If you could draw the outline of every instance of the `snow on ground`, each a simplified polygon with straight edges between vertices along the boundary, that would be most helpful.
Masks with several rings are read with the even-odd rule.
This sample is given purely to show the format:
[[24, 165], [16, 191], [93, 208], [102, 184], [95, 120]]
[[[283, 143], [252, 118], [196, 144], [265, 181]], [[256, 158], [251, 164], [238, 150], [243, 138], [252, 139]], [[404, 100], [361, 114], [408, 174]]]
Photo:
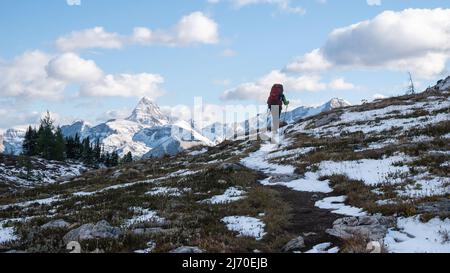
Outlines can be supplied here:
[[306, 148], [301, 148], [289, 150], [283, 150], [275, 152], [268, 154], [267, 158], [269, 159], [273, 159], [282, 157], [286, 157], [294, 155], [297, 156], [307, 154], [315, 150], [317, 148], [313, 147], [304, 147]]
[[0, 221], [0, 245], [5, 243], [17, 240], [18, 238], [15, 234], [15, 229], [12, 227], [4, 227], [4, 224], [6, 224], [6, 221]]
[[228, 217], [222, 218], [222, 222], [226, 224], [227, 228], [231, 231], [238, 232], [240, 237], [252, 237], [258, 240], [262, 240], [266, 233], [264, 230], [265, 224], [260, 220], [256, 218], [245, 216], [232, 216]]
[[147, 243], [147, 248], [146, 248], [142, 250], [138, 250], [134, 251], [134, 253], [139, 254], [148, 254], [153, 252], [153, 251], [156, 247], [156, 243], [153, 241], [151, 241]]
[[346, 196], [340, 196], [336, 197], [329, 197], [322, 200], [315, 202], [315, 206], [322, 209], [333, 210], [330, 212], [337, 214], [349, 216], [353, 216], [357, 217], [366, 215], [366, 213], [361, 209], [356, 207], [348, 206], [344, 204], [347, 198]]
[[394, 164], [400, 162], [404, 163], [410, 160], [410, 157], [403, 155], [387, 157], [379, 160], [370, 159], [366, 159], [355, 161], [341, 161], [337, 162], [331, 161], [323, 161], [320, 165], [320, 176], [330, 176], [336, 174], [346, 175], [351, 179], [364, 181], [365, 184], [372, 186], [385, 183], [394, 184], [402, 182], [402, 179], [398, 177], [391, 177], [395, 174], [404, 173], [409, 173], [409, 168], [406, 166], [394, 166]]
[[427, 223], [420, 222], [419, 215], [415, 217], [407, 218], [399, 218], [397, 224], [399, 230], [390, 229], [384, 240], [386, 246], [389, 252], [398, 253], [450, 253], [450, 218], [443, 221], [437, 218], [431, 220]]
[[396, 191], [399, 196], [414, 198], [420, 198], [434, 196], [440, 196], [450, 194], [450, 178], [446, 177], [431, 177], [429, 173], [425, 173], [417, 176], [412, 179], [415, 181], [415, 185], [407, 185], [403, 188]]
[[164, 223], [165, 219], [158, 216], [156, 211], [151, 210], [138, 207], [134, 207], [129, 209], [137, 215], [132, 218], [127, 220], [123, 225], [124, 228], [128, 228], [134, 225], [142, 223], [149, 222]]
[[305, 253], [318, 254], [325, 254], [329, 253], [330, 254], [334, 254], [339, 252], [339, 247], [335, 247], [331, 248], [332, 244], [333, 243], [323, 243], [315, 246], [310, 250]]
[[18, 186], [29, 187], [33, 187], [39, 185], [56, 183], [58, 179], [73, 177], [81, 175], [86, 169], [83, 165], [76, 163], [70, 163], [64, 164], [52, 161], [48, 161], [41, 159], [33, 159], [41, 167], [39, 168], [28, 170], [24, 167], [6, 165], [0, 162], [0, 181], [5, 182], [13, 183]]
[[250, 154], [249, 156], [241, 160], [241, 163], [245, 166], [249, 168], [257, 170], [262, 171], [267, 174], [273, 175], [274, 174], [282, 174], [286, 175], [293, 174], [296, 169], [292, 166], [288, 165], [284, 165], [274, 164], [268, 162], [269, 154], [277, 148], [277, 144], [266, 143], [262, 144], [260, 150]]
[[180, 189], [176, 188], [164, 187], [157, 187], [155, 188], [145, 194], [152, 196], [163, 196], [178, 197], [182, 195], [183, 193], [191, 191], [191, 189], [189, 188]]
[[193, 151], [189, 153], [188, 154], [192, 156], [195, 156], [203, 154], [207, 152], [208, 150], [207, 148], [203, 148], [203, 149], [197, 151]]
[[220, 195], [213, 196], [212, 198], [205, 200], [201, 201], [201, 203], [218, 204], [226, 204], [230, 203], [235, 202], [244, 198], [245, 198], [245, 196], [246, 192], [240, 189], [235, 187], [230, 187], [232, 188], [227, 189], [224, 194]]
[[260, 181], [261, 184], [268, 186], [272, 186], [279, 185], [284, 186], [296, 191], [307, 192], [313, 192], [330, 193], [333, 191], [330, 187], [328, 181], [320, 181], [318, 175], [314, 173], [309, 172], [305, 174], [305, 178], [296, 179], [291, 181], [285, 182], [276, 182], [274, 183], [270, 181], [270, 178]]
[[59, 197], [61, 196], [55, 196], [53, 197], [28, 201], [17, 203], [0, 206], [0, 209], [7, 209], [13, 207], [20, 207], [24, 208], [35, 204], [42, 205], [49, 205], [55, 202], [61, 201], [63, 200]]

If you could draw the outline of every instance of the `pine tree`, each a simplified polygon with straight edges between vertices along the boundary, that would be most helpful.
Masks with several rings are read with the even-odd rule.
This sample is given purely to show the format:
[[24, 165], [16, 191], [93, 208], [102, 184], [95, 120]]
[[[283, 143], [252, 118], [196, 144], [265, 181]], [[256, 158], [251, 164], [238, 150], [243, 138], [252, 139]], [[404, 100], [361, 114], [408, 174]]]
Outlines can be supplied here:
[[37, 134], [36, 129], [33, 129], [30, 125], [25, 135], [24, 140], [22, 146], [23, 150], [23, 154], [27, 156], [33, 156], [37, 155]]
[[60, 127], [58, 127], [56, 131], [54, 136], [55, 140], [54, 142], [52, 159], [60, 161], [64, 161], [66, 158], [66, 145], [65, 140]]
[[111, 155], [110, 163], [110, 167], [114, 167], [119, 165], [119, 156], [117, 152], [118, 151], [114, 151]]
[[132, 153], [130, 152], [129, 152], [122, 158], [121, 163], [124, 164], [132, 163], [133, 161]]
[[82, 149], [81, 158], [84, 163], [89, 165], [93, 164], [93, 150], [91, 146], [90, 139], [89, 137], [82, 141]]
[[97, 140], [94, 147], [93, 152], [94, 163], [98, 165], [99, 164], [101, 163], [101, 157], [102, 149], [100, 143], [100, 142], [97, 138]]
[[50, 113], [49, 114], [48, 110], [46, 115], [41, 121], [40, 127], [38, 132], [37, 145], [39, 155], [46, 159], [52, 159], [53, 153], [53, 148], [55, 144], [55, 137], [53, 131], [54, 130], [53, 121], [51, 118]]

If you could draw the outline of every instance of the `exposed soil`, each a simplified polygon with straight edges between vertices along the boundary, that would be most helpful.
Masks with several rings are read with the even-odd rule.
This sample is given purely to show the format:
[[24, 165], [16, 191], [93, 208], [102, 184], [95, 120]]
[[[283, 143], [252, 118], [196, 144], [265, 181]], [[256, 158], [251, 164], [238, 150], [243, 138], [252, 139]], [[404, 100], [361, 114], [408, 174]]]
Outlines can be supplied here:
[[295, 191], [283, 186], [274, 186], [272, 188], [279, 192], [282, 198], [288, 203], [292, 210], [290, 224], [285, 227], [287, 232], [294, 234], [297, 236], [304, 236], [306, 247], [304, 250], [309, 250], [314, 246], [321, 243], [329, 242], [333, 243], [333, 246], [339, 246], [340, 244], [339, 239], [329, 235], [324, 231], [332, 227], [333, 222], [338, 219], [344, 217], [341, 215], [333, 214], [328, 210], [320, 209], [315, 206], [315, 202], [328, 196], [320, 193], [312, 193]]

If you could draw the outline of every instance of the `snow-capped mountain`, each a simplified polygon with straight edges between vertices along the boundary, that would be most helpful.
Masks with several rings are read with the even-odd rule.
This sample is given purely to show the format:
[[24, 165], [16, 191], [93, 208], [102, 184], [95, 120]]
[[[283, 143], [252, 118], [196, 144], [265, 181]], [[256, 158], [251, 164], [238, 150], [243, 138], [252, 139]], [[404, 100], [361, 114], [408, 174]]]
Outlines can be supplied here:
[[86, 122], [81, 120], [82, 121], [77, 121], [74, 123], [70, 125], [65, 125], [61, 127], [61, 130], [64, 136], [69, 137], [75, 137], [76, 133], [77, 135], [78, 133], [79, 137], [84, 138], [84, 135], [91, 129], [91, 125], [90, 124]]
[[[160, 156], [166, 154], [174, 154], [197, 145], [212, 145], [212, 142], [202, 136], [192, 128], [188, 123], [179, 121], [171, 122], [171, 118], [163, 114], [157, 104], [149, 98], [145, 97], [139, 101], [136, 107], [128, 118], [124, 119], [111, 120], [93, 127], [80, 121], [68, 126], [64, 126], [63, 134], [67, 136], [75, 135], [77, 133], [83, 138], [89, 137], [91, 141], [99, 140], [104, 147], [105, 151], [111, 152], [116, 151], [122, 156], [131, 151], [134, 157], [151, 156]], [[172, 132], [180, 132], [183, 137], [173, 136]], [[153, 149], [154, 152], [150, 153]]]
[[161, 111], [157, 104], [147, 97], [143, 97], [140, 101], [132, 113], [126, 120], [149, 126], [161, 126], [169, 124], [169, 117], [165, 116]]
[[304, 118], [316, 115], [320, 113], [329, 111], [335, 109], [351, 106], [351, 104], [345, 100], [338, 98], [333, 98], [328, 102], [320, 106], [316, 107], [299, 107], [289, 112], [281, 114], [281, 119], [291, 123]]
[[25, 134], [25, 130], [17, 129], [9, 129], [1, 136], [0, 137], [0, 153], [17, 155], [21, 153], [22, 151], [22, 144]]

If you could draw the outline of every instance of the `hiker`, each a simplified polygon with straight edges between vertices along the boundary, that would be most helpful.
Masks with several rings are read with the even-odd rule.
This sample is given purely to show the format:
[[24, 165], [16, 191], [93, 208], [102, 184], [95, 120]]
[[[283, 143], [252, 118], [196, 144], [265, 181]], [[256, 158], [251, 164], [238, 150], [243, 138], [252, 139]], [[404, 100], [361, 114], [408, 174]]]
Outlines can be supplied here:
[[[285, 126], [283, 124], [279, 124], [279, 123], [281, 115], [283, 109], [283, 105], [288, 106], [290, 102], [287, 100], [284, 94], [284, 89], [283, 85], [279, 84], [275, 84], [272, 88], [267, 102], [269, 110], [270, 110], [272, 114], [273, 128], [280, 128], [280, 126], [279, 125]], [[276, 117], [276, 107], [278, 107], [279, 113], [278, 112], [278, 117]], [[274, 123], [278, 121], [278, 124]]]

